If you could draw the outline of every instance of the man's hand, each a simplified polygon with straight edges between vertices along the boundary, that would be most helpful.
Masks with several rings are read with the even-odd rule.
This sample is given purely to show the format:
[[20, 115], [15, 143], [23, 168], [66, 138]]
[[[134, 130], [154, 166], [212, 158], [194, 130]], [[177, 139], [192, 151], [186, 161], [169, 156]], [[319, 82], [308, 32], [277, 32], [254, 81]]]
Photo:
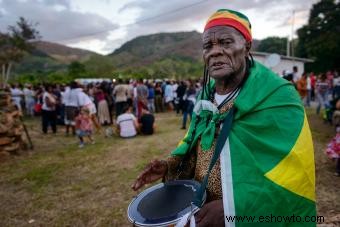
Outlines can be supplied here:
[[154, 182], [163, 177], [164, 177], [168, 169], [166, 161], [162, 160], [153, 160], [152, 162], [147, 165], [143, 171], [138, 177], [136, 181], [134, 183], [132, 187], [132, 189], [136, 191], [137, 190], [143, 186], [143, 185]]
[[195, 218], [197, 227], [213, 227], [211, 226], [218, 227], [222, 227], [225, 225], [225, 221], [223, 205], [223, 201], [221, 200], [216, 200], [206, 204], [199, 210], [197, 214], [195, 214]]

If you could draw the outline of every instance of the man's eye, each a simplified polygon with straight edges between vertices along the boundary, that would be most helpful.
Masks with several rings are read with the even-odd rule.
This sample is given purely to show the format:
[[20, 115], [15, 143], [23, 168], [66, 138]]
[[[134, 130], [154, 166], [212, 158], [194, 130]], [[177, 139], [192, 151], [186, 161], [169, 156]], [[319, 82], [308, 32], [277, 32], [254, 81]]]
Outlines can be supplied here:
[[219, 42], [223, 45], [228, 45], [232, 43], [232, 40], [228, 39], [224, 40], [222, 40]]
[[203, 45], [203, 49], [209, 49], [213, 46], [212, 45], [211, 43], [207, 43]]

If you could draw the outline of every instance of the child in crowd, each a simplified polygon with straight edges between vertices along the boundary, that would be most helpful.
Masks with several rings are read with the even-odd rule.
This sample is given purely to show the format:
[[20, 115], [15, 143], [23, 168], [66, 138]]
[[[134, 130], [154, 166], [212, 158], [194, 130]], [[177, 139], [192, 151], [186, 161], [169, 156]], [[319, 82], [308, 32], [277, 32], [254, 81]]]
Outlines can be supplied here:
[[337, 132], [335, 137], [331, 140], [326, 149], [326, 154], [331, 158], [336, 160], [336, 170], [335, 174], [336, 176], [340, 176], [340, 127], [339, 125], [336, 129]]
[[89, 109], [85, 107], [84, 106], [81, 110], [79, 115], [75, 118], [76, 124], [76, 133], [80, 141], [79, 148], [85, 147], [84, 146], [84, 137], [86, 136], [93, 145], [94, 143], [94, 141], [92, 137], [92, 133], [93, 129], [92, 124], [92, 120], [91, 118]]

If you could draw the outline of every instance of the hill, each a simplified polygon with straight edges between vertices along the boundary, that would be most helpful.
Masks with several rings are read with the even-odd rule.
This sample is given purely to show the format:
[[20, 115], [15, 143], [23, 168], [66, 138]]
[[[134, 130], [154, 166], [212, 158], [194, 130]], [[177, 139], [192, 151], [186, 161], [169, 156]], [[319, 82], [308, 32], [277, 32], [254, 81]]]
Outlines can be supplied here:
[[[84, 64], [91, 77], [101, 77], [115, 74], [125, 78], [136, 77], [161, 78], [168, 77], [172, 78], [193, 77], [200, 77], [203, 71], [202, 54], [202, 34], [195, 31], [190, 32], [160, 33], [137, 37], [125, 43], [110, 54], [105, 56], [89, 51], [81, 49], [68, 47], [60, 44], [42, 41], [36, 42], [34, 51], [26, 56], [21, 63], [15, 66], [14, 71], [16, 74], [39, 73], [46, 74], [58, 71], [66, 71], [67, 67], [71, 62], [76, 61], [80, 62]], [[259, 42], [258, 40], [253, 40], [253, 48], [257, 47]]]
[[34, 43], [35, 48], [31, 53], [26, 55], [20, 63], [15, 65], [14, 69], [14, 73], [19, 74], [28, 73], [45, 72], [49, 72], [63, 70], [67, 69], [67, 65], [74, 61], [84, 62], [89, 60], [93, 56], [98, 56], [99, 54], [86, 50], [75, 48], [68, 47], [63, 45], [44, 41], [39, 41]]
[[37, 53], [38, 52], [43, 53], [56, 60], [59, 62], [68, 64], [74, 61], [78, 61], [83, 62], [87, 60], [93, 55], [97, 55], [99, 54], [86, 50], [77, 48], [73, 48], [69, 47], [59, 44], [43, 41], [39, 41], [34, 44]]
[[[120, 70], [135, 71], [139, 71], [149, 77], [176, 77], [178, 78], [183, 76], [190, 77], [200, 77], [203, 71], [202, 54], [202, 34], [195, 31], [189, 32], [161, 33], [143, 36], [138, 37], [127, 42], [108, 56], [111, 58], [116, 69]], [[259, 40], [253, 40], [253, 47], [258, 46]]]
[[178, 58], [184, 60], [199, 61], [201, 58], [202, 47], [201, 42], [201, 34], [194, 31], [192, 32], [164, 33], [152, 34], [154, 35], [141, 36], [125, 43], [111, 54], [109, 56], [114, 60], [116, 67], [121, 68], [128, 66], [146, 66], [161, 60], [169, 59], [176, 59]]

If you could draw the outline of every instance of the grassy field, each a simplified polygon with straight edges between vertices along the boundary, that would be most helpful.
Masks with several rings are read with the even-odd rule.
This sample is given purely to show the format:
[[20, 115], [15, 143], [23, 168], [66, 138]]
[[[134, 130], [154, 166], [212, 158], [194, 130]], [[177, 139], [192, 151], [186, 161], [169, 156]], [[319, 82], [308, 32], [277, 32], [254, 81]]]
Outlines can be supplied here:
[[[183, 137], [185, 132], [179, 129], [181, 118], [172, 113], [155, 115], [159, 131], [153, 136], [139, 136], [135, 138], [124, 140], [117, 137], [106, 138], [101, 135], [95, 135], [96, 145], [86, 145], [84, 149], [79, 149], [76, 138], [65, 136], [62, 127], [56, 136], [44, 135], [40, 132], [40, 124], [39, 119], [28, 120], [27, 125], [34, 142], [35, 148], [34, 152], [25, 152], [24, 155], [14, 157], [7, 161], [0, 164], [0, 226], [130, 226], [127, 220], [126, 211], [128, 204], [135, 194], [130, 187], [138, 173], [148, 161], [154, 158], [162, 158], [167, 156], [169, 151], [175, 147], [179, 139]], [[312, 111], [308, 111], [314, 139], [317, 176], [317, 202], [319, 215], [323, 215], [327, 218], [340, 213], [340, 199], [338, 192], [340, 185], [340, 179], [333, 175], [335, 164], [324, 155], [323, 150], [326, 144], [335, 132], [332, 127], [323, 123], [321, 119], [314, 115]]]

